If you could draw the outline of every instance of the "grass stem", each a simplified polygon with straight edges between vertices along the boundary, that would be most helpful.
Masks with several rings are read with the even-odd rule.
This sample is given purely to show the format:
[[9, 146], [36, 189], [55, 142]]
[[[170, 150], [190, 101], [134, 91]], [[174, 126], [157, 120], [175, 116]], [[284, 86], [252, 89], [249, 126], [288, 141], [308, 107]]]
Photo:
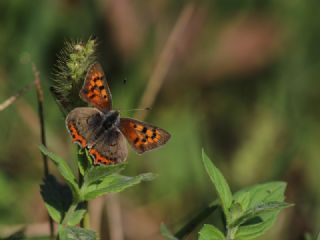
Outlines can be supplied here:
[[[32, 64], [32, 68], [34, 75], [35, 79], [34, 81], [37, 97], [38, 109], [38, 113], [40, 125], [41, 140], [42, 146], [43, 144], [46, 148], [47, 147], [46, 142], [45, 123], [44, 118], [44, 114], [43, 101], [44, 103], [43, 91], [41, 87], [39, 70], [38, 72], [35, 64]], [[46, 155], [42, 154], [43, 159], [44, 171], [44, 175], [45, 179], [47, 179], [49, 174], [48, 160]], [[48, 215], [49, 220], [50, 238], [52, 240], [54, 239], [54, 228], [53, 219]]]

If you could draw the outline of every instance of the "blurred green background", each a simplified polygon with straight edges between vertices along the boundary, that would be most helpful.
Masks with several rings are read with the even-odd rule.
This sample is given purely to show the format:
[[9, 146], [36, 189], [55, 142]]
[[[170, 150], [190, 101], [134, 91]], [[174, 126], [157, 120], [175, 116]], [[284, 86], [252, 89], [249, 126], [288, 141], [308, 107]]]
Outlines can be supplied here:
[[[273, 228], [261, 239], [303, 239], [307, 231], [315, 235], [320, 229], [319, 145], [320, 133], [320, 80], [320, 25], [319, 16], [320, 2], [316, 0], [303, 1], [249, 0], [242, 1], [222, 0], [207, 1], [165, 0], [144, 1], [116, 0], [83, 1], [77, 0], [28, 0], [0, 1], [0, 104], [34, 80], [31, 63], [35, 63], [39, 71], [45, 93], [45, 116], [48, 148], [68, 160], [74, 167], [75, 150], [65, 128], [64, 119], [49, 90], [52, 83], [52, 74], [57, 55], [63, 47], [66, 40], [88, 40], [90, 36], [96, 36], [99, 44], [97, 55], [105, 70], [113, 96], [113, 101], [115, 109], [126, 109], [152, 106], [152, 111], [129, 114], [123, 111], [122, 115], [141, 118], [146, 113], [146, 121], [162, 127], [172, 133], [172, 138], [164, 148], [138, 156], [130, 150], [126, 174], [133, 175], [148, 171], [160, 174], [156, 180], [133, 188], [110, 199], [102, 199], [99, 203], [107, 201], [107, 208], [98, 208], [99, 204], [91, 205], [93, 228], [101, 230], [102, 237], [107, 236], [112, 208], [117, 209], [121, 225], [122, 239], [161, 239], [159, 232], [160, 223], [165, 222], [174, 232], [216, 197], [215, 193], [201, 163], [201, 147], [205, 150], [226, 177], [234, 192], [246, 186], [267, 181], [279, 180], [288, 181], [287, 202], [295, 203], [295, 207], [282, 212]], [[40, 141], [35, 90], [31, 89], [11, 106], [0, 112], [0, 235], [5, 236], [26, 223], [29, 227], [27, 233], [31, 236], [40, 235], [47, 231], [46, 214], [39, 192], [43, 169], [41, 156], [37, 147]], [[212, 216], [203, 223], [215, 223], [221, 216]], [[197, 230], [186, 239], [196, 239]]]

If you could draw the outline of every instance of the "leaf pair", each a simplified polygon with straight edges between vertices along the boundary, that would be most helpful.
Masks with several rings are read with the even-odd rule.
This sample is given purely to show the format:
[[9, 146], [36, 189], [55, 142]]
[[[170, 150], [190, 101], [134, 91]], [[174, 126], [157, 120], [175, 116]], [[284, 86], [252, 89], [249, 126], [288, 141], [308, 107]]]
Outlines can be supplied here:
[[[223, 211], [225, 218], [225, 232], [223, 232], [213, 225], [208, 224], [204, 224], [199, 233], [199, 240], [244, 240], [255, 239], [267, 231], [273, 224], [280, 210], [293, 205], [284, 202], [284, 194], [286, 186], [286, 183], [282, 182], [272, 182], [264, 184], [260, 184], [240, 190], [233, 195], [228, 184], [221, 172], [214, 165], [203, 150], [202, 154], [202, 158], [204, 166], [218, 194], [218, 201], [215, 201], [210, 204], [211, 208], [219, 203]], [[164, 224], [161, 227], [162, 236], [167, 240], [177, 240], [177, 238], [171, 233]], [[195, 225], [195, 219], [198, 223], [204, 220], [205, 217], [199, 218], [200, 214], [196, 218], [191, 220], [189, 224]], [[182, 235], [179, 233], [187, 228], [188, 224], [178, 232], [176, 236]], [[189, 228], [186, 232], [192, 232]], [[202, 214], [203, 216], [207, 216], [206, 214]]]
[[[118, 174], [125, 168], [126, 164], [120, 164], [108, 166], [93, 166], [89, 164], [83, 169], [83, 183], [78, 182], [74, 174], [68, 165], [65, 160], [47, 150], [44, 146], [39, 146], [42, 153], [51, 159], [66, 182], [66, 185], [59, 183], [54, 176], [50, 175], [46, 178], [41, 186], [41, 193], [48, 211], [53, 220], [60, 224], [59, 235], [64, 234], [63, 236], [71, 236], [78, 228], [67, 228], [65, 227], [77, 225], [85, 215], [86, 211], [83, 202], [90, 200], [108, 193], [120, 192], [143, 181], [149, 181], [154, 179], [155, 175], [151, 173], [146, 173], [131, 177]], [[60, 238], [63, 239], [82, 239], [81, 231], [79, 233], [79, 238]], [[86, 233], [82, 228], [83, 234]]]
[[200, 240], [205, 240], [207, 239], [214, 240], [233, 239], [242, 240], [254, 239], [266, 232], [273, 224], [280, 210], [293, 205], [284, 202], [284, 194], [286, 186], [285, 182], [274, 182], [263, 184], [259, 184], [242, 190], [232, 195], [228, 184], [221, 173], [213, 164], [203, 150], [202, 157], [205, 168], [217, 192], [226, 220], [226, 227], [227, 231], [224, 235], [219, 229], [211, 225], [206, 225], [199, 231]]

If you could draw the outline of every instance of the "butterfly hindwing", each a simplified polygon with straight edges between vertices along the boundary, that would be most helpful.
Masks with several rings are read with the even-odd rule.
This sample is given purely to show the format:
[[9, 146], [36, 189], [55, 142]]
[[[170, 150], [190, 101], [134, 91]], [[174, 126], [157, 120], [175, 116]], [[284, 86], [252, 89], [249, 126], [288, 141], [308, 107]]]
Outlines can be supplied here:
[[101, 129], [102, 117], [101, 112], [97, 109], [86, 107], [81, 107], [73, 109], [67, 116], [66, 119], [66, 125], [69, 132], [72, 137], [73, 141], [74, 142], [80, 145], [81, 149], [94, 144], [97, 137], [99, 133], [99, 129]]
[[91, 104], [98, 109], [103, 112], [106, 112], [112, 109], [112, 98], [111, 93], [106, 80], [105, 74], [100, 64], [96, 62], [92, 65], [90, 67], [85, 78], [84, 84], [81, 90], [80, 91], [80, 97], [87, 102]]
[[94, 159], [94, 164], [113, 164], [125, 161], [127, 156], [127, 152], [126, 139], [117, 127], [106, 128], [103, 124], [103, 114], [98, 110], [94, 108], [84, 107], [80, 107], [72, 110], [67, 116], [66, 121], [66, 125], [68, 130], [72, 137], [73, 141], [78, 144], [82, 148], [87, 148], [89, 153]]
[[158, 147], [166, 143], [170, 138], [170, 134], [166, 131], [150, 124], [133, 119], [129, 118], [120, 118], [120, 124], [119, 128], [135, 151], [140, 154]]
[[99, 138], [96, 142], [96, 144], [92, 146], [89, 150], [90, 155], [94, 158], [94, 164], [114, 164], [122, 162], [126, 160], [127, 154], [127, 147], [125, 138], [118, 128], [114, 127], [110, 129], [105, 129], [103, 134]]

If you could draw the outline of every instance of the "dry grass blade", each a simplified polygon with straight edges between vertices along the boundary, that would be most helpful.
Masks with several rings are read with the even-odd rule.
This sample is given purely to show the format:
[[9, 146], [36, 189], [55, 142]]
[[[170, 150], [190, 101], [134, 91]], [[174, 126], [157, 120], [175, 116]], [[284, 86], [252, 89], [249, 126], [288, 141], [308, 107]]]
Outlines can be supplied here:
[[8, 236], [20, 230], [23, 230], [25, 236], [29, 238], [33, 238], [46, 236], [49, 234], [47, 226], [49, 224], [46, 222], [42, 222], [44, 223], [36, 223], [25, 225], [26, 224], [16, 225], [2, 225], [0, 229], [0, 235], [3, 236]]
[[30, 90], [34, 83], [33, 82], [31, 83], [20, 90], [19, 92], [14, 95], [10, 97], [6, 100], [0, 104], [0, 111], [3, 111], [4, 110], [14, 103], [17, 99], [28, 91]]
[[[181, 41], [183, 39], [184, 33], [194, 13], [195, 9], [194, 4], [188, 4], [182, 11], [168, 39], [160, 56], [154, 71], [150, 79], [142, 97], [138, 108], [145, 108], [145, 106], [152, 106], [170, 68], [175, 57], [175, 51], [178, 47], [178, 45]], [[106, 196], [105, 198], [107, 205], [107, 212], [110, 230], [110, 239], [115, 240], [120, 240], [124, 239], [122, 225], [121, 213], [121, 209], [119, 203], [117, 199], [117, 195]], [[144, 119], [148, 111], [142, 111], [139, 119]]]
[[121, 208], [119, 202], [119, 196], [116, 194], [106, 195], [105, 198], [107, 202], [106, 206], [108, 219], [109, 223], [110, 231], [110, 239], [115, 240], [122, 240], [124, 239], [123, 228], [121, 213]]
[[[195, 11], [195, 8], [193, 4], [188, 4], [182, 11], [169, 37], [159, 58], [154, 71], [150, 79], [139, 104], [139, 108], [142, 108], [146, 106], [152, 106], [170, 69], [170, 68], [175, 57], [175, 51], [178, 47], [182, 40], [185, 32]], [[148, 111], [144, 111], [139, 114], [140, 119], [144, 119]]]

